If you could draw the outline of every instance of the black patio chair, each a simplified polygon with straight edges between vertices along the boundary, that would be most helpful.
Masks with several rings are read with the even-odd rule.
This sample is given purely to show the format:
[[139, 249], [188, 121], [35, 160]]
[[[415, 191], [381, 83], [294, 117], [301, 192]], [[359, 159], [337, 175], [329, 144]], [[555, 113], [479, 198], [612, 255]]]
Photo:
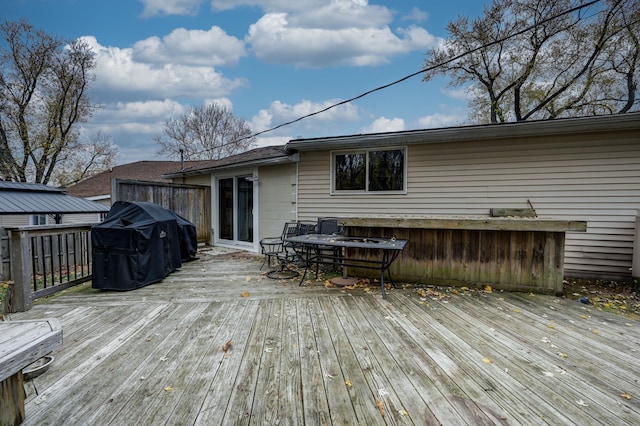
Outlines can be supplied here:
[[[339, 236], [343, 235], [343, 227], [339, 225], [337, 219], [333, 218], [318, 218], [316, 229], [318, 234], [333, 235]], [[342, 249], [338, 247], [328, 246], [317, 246], [317, 254], [321, 260], [326, 257], [333, 259], [333, 270], [337, 271], [340, 264], [340, 258], [342, 254]]]
[[290, 266], [297, 258], [295, 248], [291, 242], [285, 240], [290, 237], [307, 234], [315, 231], [317, 225], [307, 222], [287, 222], [284, 226], [281, 236], [277, 237], [264, 238], [260, 242], [262, 254], [266, 256], [261, 268], [266, 264], [271, 267], [271, 259], [275, 258], [278, 263], [277, 267], [267, 272], [268, 277], [274, 279], [285, 279], [294, 278], [300, 274]]

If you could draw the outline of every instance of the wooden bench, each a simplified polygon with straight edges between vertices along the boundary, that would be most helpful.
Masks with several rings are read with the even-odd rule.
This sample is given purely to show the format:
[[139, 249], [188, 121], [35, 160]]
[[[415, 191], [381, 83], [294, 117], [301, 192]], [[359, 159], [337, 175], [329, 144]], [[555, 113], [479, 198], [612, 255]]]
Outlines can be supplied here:
[[62, 344], [62, 330], [58, 319], [45, 319], [41, 320], [33, 320], [0, 322], [0, 408], [0, 426], [11, 425], [17, 425], [23, 422], [25, 418], [25, 410], [24, 406], [25, 396], [22, 370], [29, 365], [51, 352]]

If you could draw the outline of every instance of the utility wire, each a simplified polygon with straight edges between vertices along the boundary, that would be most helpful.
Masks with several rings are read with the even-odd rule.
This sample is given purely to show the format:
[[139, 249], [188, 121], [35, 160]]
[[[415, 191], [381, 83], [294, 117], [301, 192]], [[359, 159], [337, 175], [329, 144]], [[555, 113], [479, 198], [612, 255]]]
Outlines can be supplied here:
[[477, 47], [464, 52], [449, 59], [428, 67], [423, 68], [416, 72], [412, 73], [392, 82], [375, 88], [356, 96], [331, 105], [323, 109], [316, 111], [256, 133], [219, 145], [224, 146], [232, 144], [270, 132], [325, 112], [337, 107], [357, 100], [376, 92], [398, 84], [416, 76], [436, 69], [449, 64], [478, 51], [503, 42], [508, 40], [514, 37], [525, 33], [541, 25], [593, 5], [600, 2], [602, 0], [593, 0], [566, 10], [556, 15], [535, 23], [519, 31], [496, 40], [481, 45]]

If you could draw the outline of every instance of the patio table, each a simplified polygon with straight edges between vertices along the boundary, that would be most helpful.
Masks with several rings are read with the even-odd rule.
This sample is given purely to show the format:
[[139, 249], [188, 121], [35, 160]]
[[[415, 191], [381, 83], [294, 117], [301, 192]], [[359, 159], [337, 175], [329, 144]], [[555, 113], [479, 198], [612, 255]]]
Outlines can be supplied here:
[[22, 369], [51, 352], [62, 344], [62, 330], [58, 319], [49, 319], [0, 322], [0, 407], [0, 424], [5, 425], [21, 424], [25, 418], [23, 378]]
[[[384, 283], [384, 273], [387, 272], [390, 281], [393, 285], [389, 268], [409, 241], [405, 239], [360, 237], [354, 236], [343, 236], [324, 234], [305, 234], [284, 239], [294, 245], [297, 255], [304, 261], [305, 270], [300, 282], [301, 285], [311, 264], [316, 266], [316, 278], [318, 273], [319, 264], [338, 264], [343, 267], [352, 267], [379, 270], [382, 295], [386, 299], [386, 293]], [[333, 248], [342, 249], [337, 251], [325, 249]], [[377, 253], [377, 256], [370, 256], [372, 252]]]

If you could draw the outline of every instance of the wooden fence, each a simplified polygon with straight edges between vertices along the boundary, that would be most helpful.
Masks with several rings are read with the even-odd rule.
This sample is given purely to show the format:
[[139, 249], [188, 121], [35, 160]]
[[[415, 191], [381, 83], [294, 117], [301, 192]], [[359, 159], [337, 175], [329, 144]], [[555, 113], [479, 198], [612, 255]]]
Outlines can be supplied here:
[[198, 242], [205, 243], [210, 243], [211, 237], [211, 189], [207, 186], [153, 182], [119, 179], [112, 179], [112, 186], [111, 191], [112, 201], [141, 201], [152, 202], [173, 211], [191, 222], [196, 226]]

